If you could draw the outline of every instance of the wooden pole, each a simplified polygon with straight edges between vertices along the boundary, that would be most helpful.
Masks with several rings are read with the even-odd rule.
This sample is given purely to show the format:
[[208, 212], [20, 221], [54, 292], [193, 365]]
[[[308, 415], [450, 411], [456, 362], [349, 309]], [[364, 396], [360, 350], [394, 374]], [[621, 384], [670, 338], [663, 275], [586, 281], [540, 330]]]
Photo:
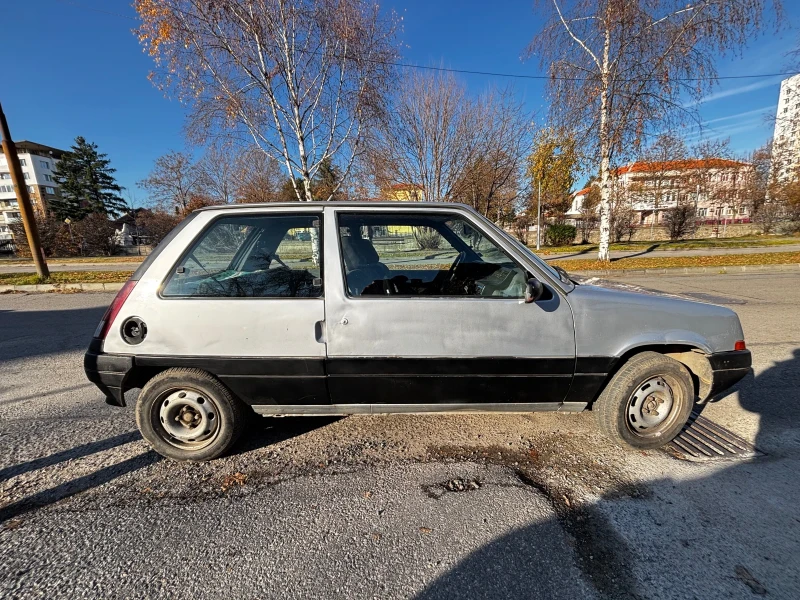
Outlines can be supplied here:
[[39, 277], [45, 279], [49, 277], [49, 271], [41, 244], [27, 185], [24, 178], [16, 148], [10, 134], [8, 125], [0, 103], [0, 132], [2, 136], [2, 148], [6, 157], [19, 206], [22, 220], [34, 264]]

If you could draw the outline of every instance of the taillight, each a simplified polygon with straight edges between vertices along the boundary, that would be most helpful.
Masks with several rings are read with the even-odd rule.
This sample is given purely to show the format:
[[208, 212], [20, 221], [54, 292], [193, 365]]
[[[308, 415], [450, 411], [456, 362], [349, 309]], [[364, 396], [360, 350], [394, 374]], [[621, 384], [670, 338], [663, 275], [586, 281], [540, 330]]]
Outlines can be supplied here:
[[734, 349], [736, 351], [742, 351], [746, 350], [746, 344], [744, 340], [739, 340], [735, 342]]
[[104, 340], [106, 337], [111, 324], [115, 319], [137, 282], [133, 280], [128, 280], [119, 291], [110, 305], [107, 309], [102, 319], [98, 325], [94, 333], [94, 338]]

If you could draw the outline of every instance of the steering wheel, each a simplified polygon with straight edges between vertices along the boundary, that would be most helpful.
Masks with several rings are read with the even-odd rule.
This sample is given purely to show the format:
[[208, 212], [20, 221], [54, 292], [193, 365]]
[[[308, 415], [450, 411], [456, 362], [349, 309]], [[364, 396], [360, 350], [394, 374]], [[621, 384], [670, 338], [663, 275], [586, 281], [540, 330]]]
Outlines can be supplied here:
[[457, 268], [463, 261], [466, 256], [466, 251], [460, 251], [457, 256], [453, 263], [449, 269], [445, 278], [448, 283], [450, 283], [454, 280]]

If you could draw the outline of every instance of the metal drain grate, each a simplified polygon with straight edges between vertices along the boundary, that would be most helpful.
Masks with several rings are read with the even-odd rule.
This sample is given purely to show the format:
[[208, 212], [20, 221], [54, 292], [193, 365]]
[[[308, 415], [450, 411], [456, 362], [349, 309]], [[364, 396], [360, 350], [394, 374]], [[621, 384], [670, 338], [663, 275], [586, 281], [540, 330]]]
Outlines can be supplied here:
[[757, 457], [765, 454], [748, 442], [730, 431], [703, 417], [697, 412], [693, 412], [687, 424], [679, 435], [664, 448], [676, 458], [693, 461], [706, 461], [710, 460]]

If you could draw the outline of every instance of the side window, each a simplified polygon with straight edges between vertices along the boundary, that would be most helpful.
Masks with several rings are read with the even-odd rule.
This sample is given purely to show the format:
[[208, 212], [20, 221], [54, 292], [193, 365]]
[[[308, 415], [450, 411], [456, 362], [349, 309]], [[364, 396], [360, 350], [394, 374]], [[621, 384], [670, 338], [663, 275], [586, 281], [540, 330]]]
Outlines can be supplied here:
[[322, 297], [322, 280], [320, 215], [291, 215], [275, 214], [266, 216], [233, 216], [220, 218], [202, 233], [178, 264], [161, 292], [164, 297], [242, 297], [265, 298], [288, 297]]
[[414, 213], [342, 213], [338, 219], [341, 255], [348, 292], [351, 296], [434, 296], [524, 298], [527, 273], [493, 242], [460, 216]]

